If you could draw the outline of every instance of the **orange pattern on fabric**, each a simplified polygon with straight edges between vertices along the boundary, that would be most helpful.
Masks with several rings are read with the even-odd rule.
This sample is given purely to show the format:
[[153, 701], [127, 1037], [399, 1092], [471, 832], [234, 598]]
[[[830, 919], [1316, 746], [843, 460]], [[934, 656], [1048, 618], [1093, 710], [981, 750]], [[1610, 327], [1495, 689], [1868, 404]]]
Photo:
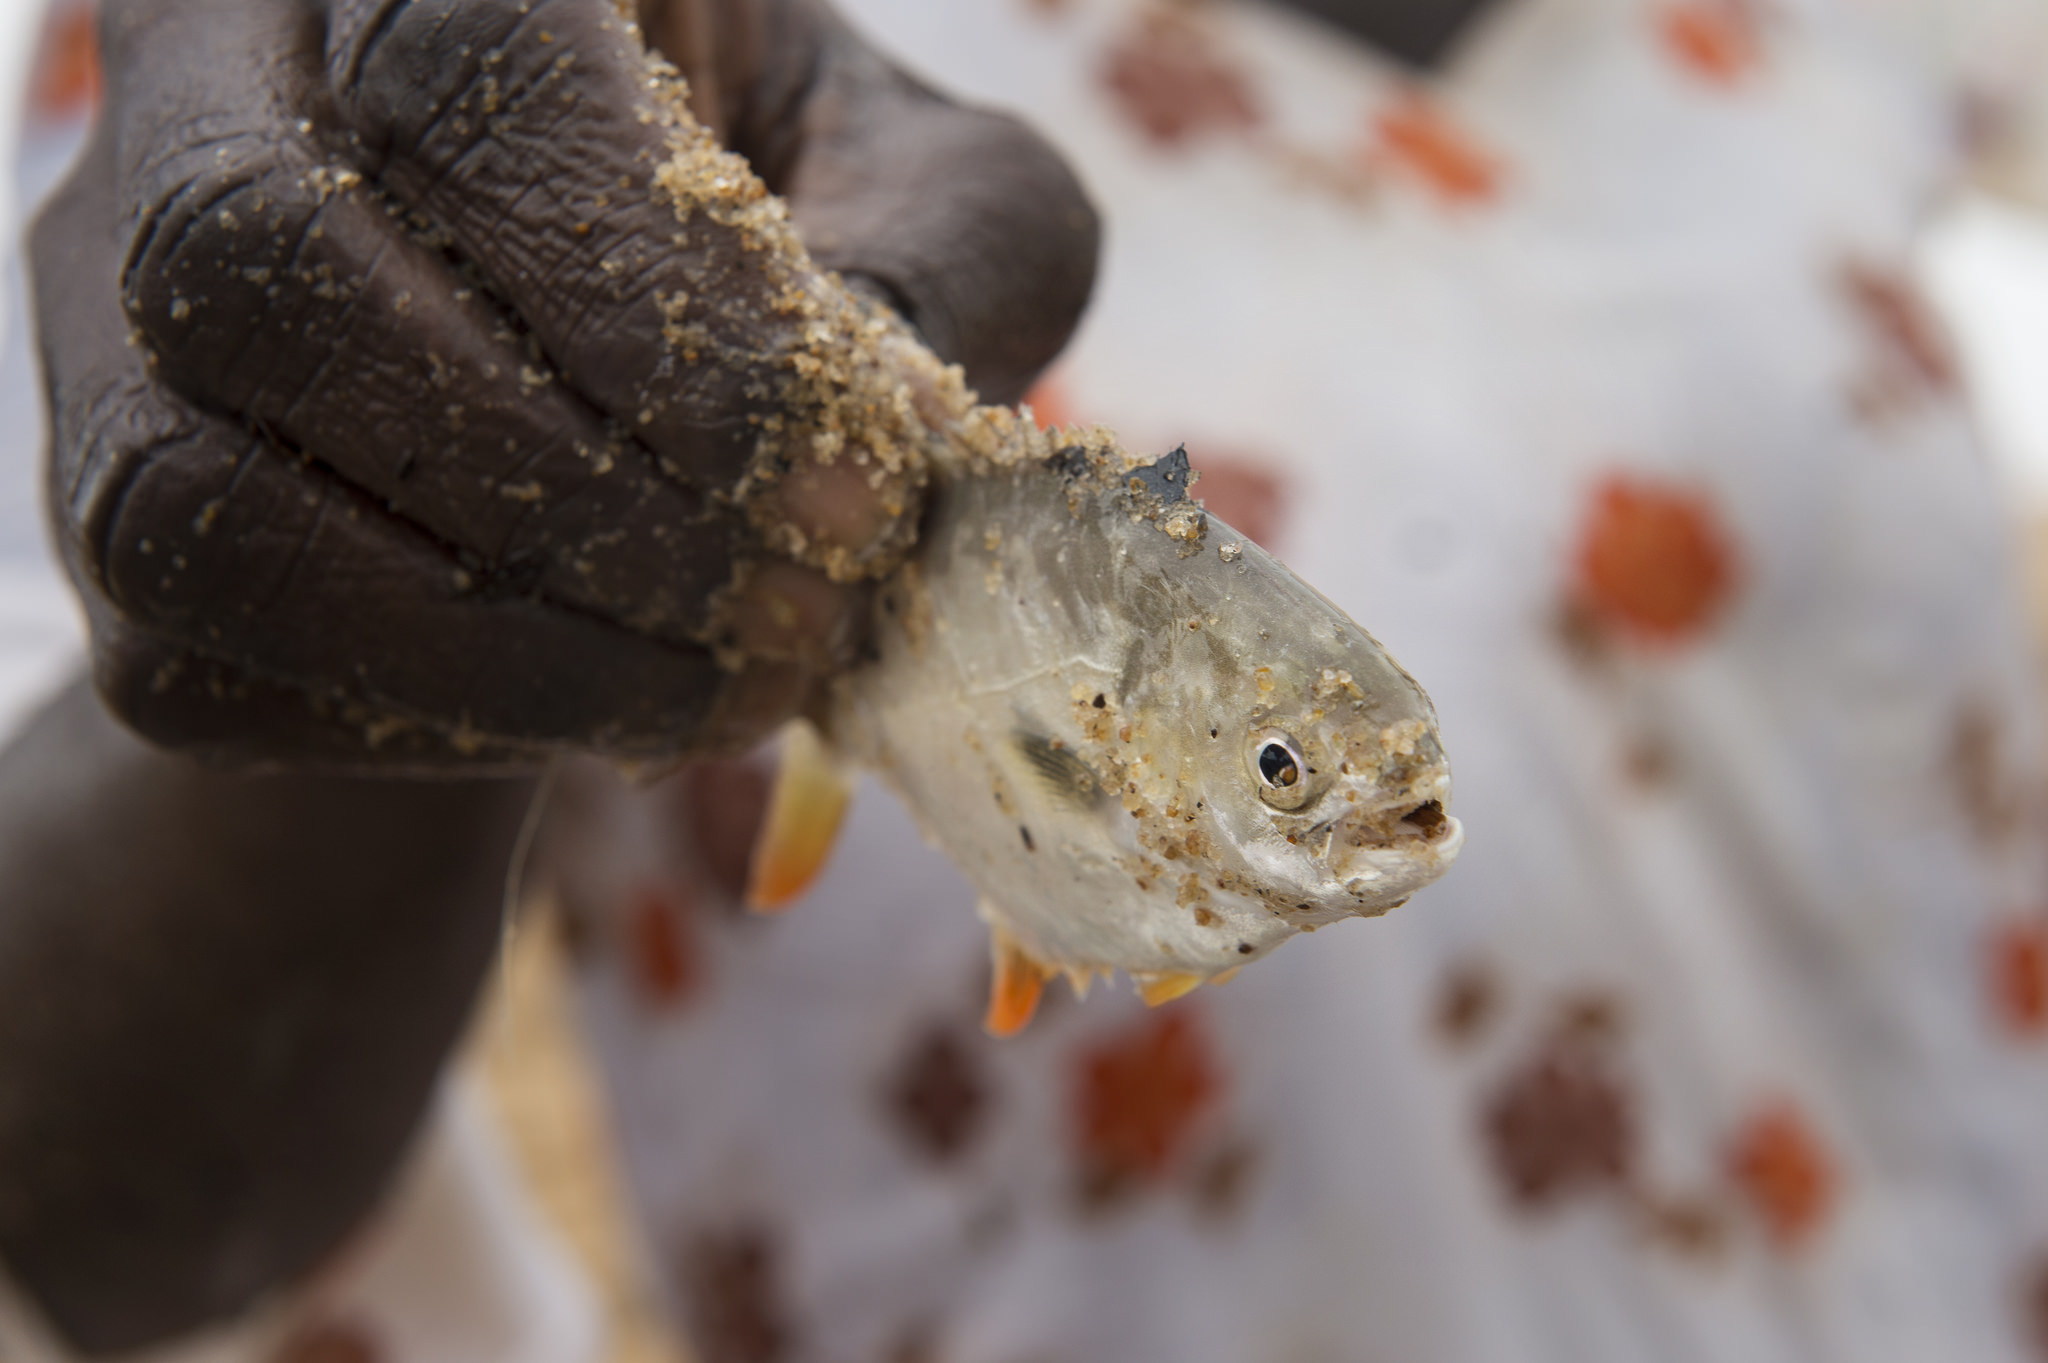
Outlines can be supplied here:
[[1030, 408], [1036, 425], [1043, 430], [1077, 425], [1075, 409], [1064, 383], [1056, 376], [1048, 375], [1040, 379], [1025, 396], [1023, 404]]
[[1685, 70], [1712, 83], [1725, 86], [1733, 85], [1761, 64], [1762, 50], [1754, 19], [1745, 7], [1733, 0], [1691, 0], [1687, 3], [1665, 5], [1657, 14], [1657, 26], [1665, 51]]
[[1994, 1013], [2005, 1030], [2016, 1038], [2036, 1038], [2048, 1033], [2048, 924], [2030, 921], [2004, 925], [1993, 931], [1989, 953], [1989, 983]]
[[1498, 196], [1503, 175], [1502, 164], [1438, 107], [1419, 92], [1409, 91], [1379, 113], [1375, 123], [1377, 148], [1424, 182], [1448, 203], [1468, 205], [1486, 203]]
[[634, 980], [644, 1000], [661, 1007], [673, 1007], [687, 1000], [699, 987], [703, 973], [700, 953], [682, 911], [659, 888], [644, 886], [634, 892], [626, 923]]
[[51, 14], [42, 36], [30, 94], [30, 108], [37, 117], [61, 119], [83, 114], [97, 107], [103, 86], [93, 9], [89, 4], [65, 4]]
[[1598, 484], [1578, 543], [1576, 592], [1582, 605], [1602, 621], [1651, 643], [1687, 643], [1705, 631], [1728, 605], [1737, 582], [1735, 554], [1709, 499], [1695, 491], [1616, 473]]
[[1157, 1179], [1171, 1169], [1200, 1121], [1222, 1095], [1224, 1078], [1192, 1011], [1178, 1007], [1146, 1019], [1080, 1056], [1076, 1071], [1075, 1102], [1079, 1143], [1085, 1164], [1117, 1176]]
[[1736, 1186], [1763, 1223], [1773, 1243], [1782, 1250], [1792, 1250], [1811, 1240], [1831, 1216], [1838, 1197], [1838, 1177], [1832, 1157], [1803, 1114], [1790, 1102], [1779, 1100], [1760, 1109], [1739, 1129], [1728, 1151], [1728, 1170]]
[[1111, 46], [1099, 77], [1118, 110], [1155, 145], [1175, 148], [1201, 135], [1250, 129], [1263, 122], [1263, 112], [1248, 75], [1221, 48], [1210, 30], [1193, 18], [1172, 9], [1157, 7], [1146, 10]]

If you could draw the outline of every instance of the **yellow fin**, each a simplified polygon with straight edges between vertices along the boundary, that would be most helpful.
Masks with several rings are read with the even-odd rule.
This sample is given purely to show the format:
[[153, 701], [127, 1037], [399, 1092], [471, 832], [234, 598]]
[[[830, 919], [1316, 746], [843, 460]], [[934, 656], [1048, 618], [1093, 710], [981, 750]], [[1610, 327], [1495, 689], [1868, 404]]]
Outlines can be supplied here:
[[1147, 972], [1134, 974], [1134, 979], [1145, 1002], [1150, 1006], [1158, 1006], [1184, 996], [1203, 983], [1206, 977], [1191, 973], [1169, 972]]
[[781, 738], [778, 769], [765, 820], [752, 850], [746, 897], [748, 908], [767, 913], [780, 911], [812, 885], [828, 858], [852, 794], [850, 786], [816, 729], [807, 721], [797, 719], [786, 725]]
[[1228, 983], [1237, 976], [1242, 968], [1241, 966], [1232, 966], [1210, 977], [1207, 982], [1213, 986], [1221, 986]]
[[1089, 993], [1093, 978], [1097, 972], [1092, 966], [1069, 966], [1060, 968], [1077, 999], [1085, 1000]]
[[1051, 972], [1019, 947], [1005, 930], [991, 925], [993, 976], [989, 1003], [984, 1025], [990, 1035], [999, 1038], [1013, 1037], [1028, 1024], [1036, 1010], [1046, 980]]

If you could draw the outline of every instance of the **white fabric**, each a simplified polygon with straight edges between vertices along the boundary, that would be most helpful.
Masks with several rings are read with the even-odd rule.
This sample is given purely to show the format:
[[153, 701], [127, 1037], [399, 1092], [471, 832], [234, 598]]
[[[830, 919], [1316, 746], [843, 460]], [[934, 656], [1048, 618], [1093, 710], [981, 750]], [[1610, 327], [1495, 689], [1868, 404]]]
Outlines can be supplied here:
[[[1331, 30], [1247, 3], [1184, 7], [1265, 111], [1158, 147], [1120, 116], [1104, 75], [1140, 12], [1125, 0], [854, 0], [849, 11], [948, 88], [1025, 112], [1075, 161], [1109, 222], [1100, 291], [1058, 381], [1076, 411], [1146, 446], [1254, 457], [1292, 490], [1281, 554], [1383, 639], [1438, 700], [1469, 849], [1450, 878], [1386, 920], [1331, 929], [1160, 1015], [1119, 993], [1049, 1009], [1021, 1040], [993, 1049], [974, 1038], [983, 945], [967, 891], [884, 798], [867, 793], [823, 885], [780, 921], [744, 922], [666, 852], [610, 874], [627, 888], [588, 896], [587, 1014], [608, 1066], [643, 1216], [705, 1358], [1210, 1361], [2003, 1360], [2030, 1358], [2048, 1225], [2048, 1046], [1997, 1021], [1985, 962], [2039, 926], [2044, 896], [2033, 685], [1998, 498], [1936, 352], [1916, 347], [1909, 267], [1919, 230], [1961, 170], [1949, 112], [1957, 66], [1846, 0], [1772, 4], [1511, 0], [1425, 99], [1499, 170], [1496, 192], [1457, 204], [1372, 136], [1411, 82]], [[1585, 530], [1613, 478], [1701, 510], [1725, 541], [1728, 603], [1677, 641], [1561, 637]], [[1154, 1101], [1175, 1155], [1090, 1192], [1087, 1076], [1179, 1072], [1186, 1092]], [[1676, 10], [1753, 22], [1763, 56], [1727, 82], [1682, 66], [1667, 25]], [[953, 1154], [933, 1156], [891, 1106], [920, 1065], [935, 1090], [977, 1089], [981, 1112]], [[693, 963], [688, 989], [648, 984], [648, 896]], [[1449, 1040], [1435, 1022], [1461, 977], [1489, 982], [1475, 1035]], [[1519, 1111], [1542, 1130], [1511, 1141], [1491, 1134]]]
[[[2031, 791], [2035, 722], [1997, 505], [1954, 402], [1922, 396], [1871, 425], [1846, 400], [1882, 351], [1820, 281], [1844, 253], [1897, 263], [1956, 167], [1945, 103], [1973, 48], [1906, 44], [1850, 0], [1761, 4], [1768, 62], [1728, 90], [1676, 78], [1651, 37], [1668, 6], [1630, 0], [1512, 0], [1432, 98], [1506, 169], [1496, 202], [1449, 207], [1398, 165], [1353, 175], [1397, 76], [1326, 29], [1244, 4], [1201, 10], [1228, 59], [1255, 74], [1266, 120], [1157, 150], [1114, 115], [1101, 67], [1136, 12], [1125, 0], [859, 0], [846, 6], [927, 74], [1030, 115], [1081, 167], [1111, 224], [1101, 292], [1060, 379], [1074, 406], [1145, 444], [1249, 454], [1293, 489], [1279, 549], [1391, 645], [1437, 696], [1472, 844], [1455, 876], [1387, 921], [1333, 929], [1164, 1014], [1117, 993], [1048, 1005], [1026, 1037], [997, 1049], [975, 1037], [984, 946], [963, 885], [879, 792], [866, 792], [824, 885], [782, 921], [739, 919], [655, 803], [620, 799], [604, 872], [584, 887], [585, 1013], [606, 1057], [648, 1241], [707, 1360], [1250, 1362], [2025, 1359], [2029, 1273], [2048, 1246], [2048, 1075], [2040, 1042], [1998, 1034], [1981, 990], [1985, 936], [2044, 902], [2031, 834], [1983, 847], [1959, 818], [1947, 766], [1961, 707], [1997, 715], [1998, 788]], [[588, 1357], [590, 1318], [479, 1124], [445, 1115], [418, 1175], [330, 1289], [406, 1363]], [[1616, 643], [1590, 672], [1554, 631], [1589, 487], [1616, 471], [1701, 491], [1736, 546], [1739, 590], [1705, 635], [1669, 652]], [[1488, 1143], [1488, 1116], [1571, 1017], [1632, 1115], [1626, 1178], [1585, 1175], [1538, 1207], [1515, 1202]], [[1823, 1151], [1834, 1194], [1797, 1244], [1782, 1244], [1729, 1168], [1729, 1135], [1782, 1096]], [[1103, 1180], [1085, 1164], [1089, 1074], [1138, 1090], [1167, 1072], [1170, 1156]], [[0, 669], [48, 675], [4, 620], [59, 621], [51, 575], [11, 592], [0, 562]], [[20, 496], [0, 502], [0, 552], [33, 544], [35, 440], [6, 447]], [[1447, 982], [1477, 966], [1494, 997], [1463, 1042], [1441, 1034]], [[1723, 1245], [1694, 1254], [1655, 1232], [1663, 1203], [1703, 1206]], [[1622, 773], [1647, 739], [1674, 774], [1632, 787]]]

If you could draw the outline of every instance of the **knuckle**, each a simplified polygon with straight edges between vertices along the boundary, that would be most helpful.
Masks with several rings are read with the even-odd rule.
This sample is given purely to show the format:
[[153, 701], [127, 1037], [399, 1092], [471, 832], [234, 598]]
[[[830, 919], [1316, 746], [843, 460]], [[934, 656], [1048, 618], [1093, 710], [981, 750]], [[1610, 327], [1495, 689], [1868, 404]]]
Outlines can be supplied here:
[[107, 474], [84, 494], [74, 513], [80, 560], [99, 591], [122, 617], [157, 626], [202, 631], [218, 607], [216, 575], [218, 548], [212, 537], [244, 453], [203, 426], [189, 425], [130, 443], [118, 440], [103, 459]]
[[408, 162], [448, 163], [546, 88], [571, 81], [590, 39], [607, 27], [624, 33], [612, 7], [583, 0], [544, 0], [513, 6], [490, 0], [391, 0], [368, 15], [334, 63], [335, 95], [351, 123], [375, 153]]
[[293, 266], [322, 208], [323, 186], [309, 184], [306, 173], [267, 154], [263, 159], [233, 166], [207, 167], [142, 199], [121, 274], [121, 302], [127, 317], [156, 355], [162, 375], [195, 395], [225, 401], [233, 383], [232, 366], [267, 327], [284, 298]]

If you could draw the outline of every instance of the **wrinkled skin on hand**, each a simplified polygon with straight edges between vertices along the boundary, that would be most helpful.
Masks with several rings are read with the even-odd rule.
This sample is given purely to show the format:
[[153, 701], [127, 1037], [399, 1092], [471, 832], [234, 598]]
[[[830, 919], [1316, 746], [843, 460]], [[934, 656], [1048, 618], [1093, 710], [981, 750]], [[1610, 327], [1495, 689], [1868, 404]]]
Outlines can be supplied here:
[[[109, 0], [102, 21], [110, 101], [87, 155], [32, 234], [39, 321], [55, 426], [50, 512], [92, 625], [95, 682], [113, 712], [151, 741], [218, 760], [390, 770], [522, 767], [562, 747], [655, 761], [742, 747], [791, 713], [856, 646], [865, 588], [775, 558], [731, 498], [775, 391], [734, 356], [756, 348], [742, 321], [721, 336], [723, 360], [689, 362], [664, 336], [679, 296], [701, 305], [757, 285], [758, 267], [716, 231], [684, 233], [649, 185], [667, 150], [640, 33], [609, 0], [181, 0]], [[884, 63], [815, 0], [653, 0], [644, 32], [691, 79], [695, 110], [782, 193], [817, 260], [898, 309], [991, 400], [1013, 399], [1065, 339], [1092, 282], [1096, 223], [1058, 158], [1012, 120], [951, 105]], [[773, 609], [777, 635], [737, 670], [713, 658], [714, 610]], [[859, 487], [841, 479], [818, 515], [856, 539], [872, 524]], [[773, 585], [765, 605], [729, 587]]]

